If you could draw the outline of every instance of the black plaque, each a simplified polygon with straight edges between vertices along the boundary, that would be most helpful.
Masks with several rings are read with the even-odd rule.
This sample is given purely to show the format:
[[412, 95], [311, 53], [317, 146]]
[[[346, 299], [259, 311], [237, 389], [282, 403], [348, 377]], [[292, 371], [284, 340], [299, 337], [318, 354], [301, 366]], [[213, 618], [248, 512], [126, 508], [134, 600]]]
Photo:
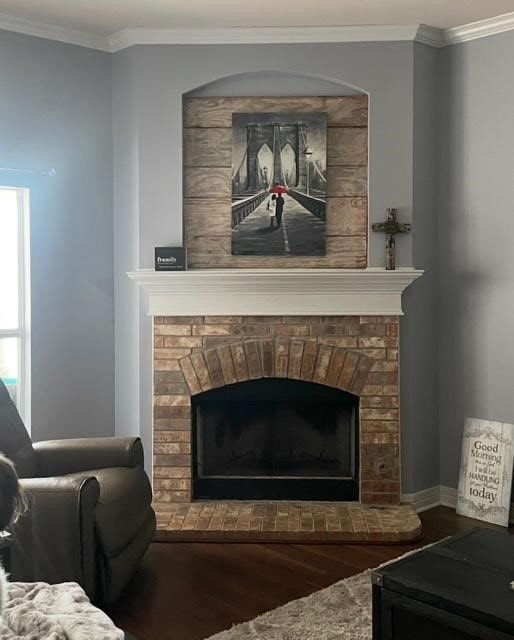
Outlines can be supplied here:
[[184, 247], [155, 247], [155, 271], [186, 271], [186, 251]]

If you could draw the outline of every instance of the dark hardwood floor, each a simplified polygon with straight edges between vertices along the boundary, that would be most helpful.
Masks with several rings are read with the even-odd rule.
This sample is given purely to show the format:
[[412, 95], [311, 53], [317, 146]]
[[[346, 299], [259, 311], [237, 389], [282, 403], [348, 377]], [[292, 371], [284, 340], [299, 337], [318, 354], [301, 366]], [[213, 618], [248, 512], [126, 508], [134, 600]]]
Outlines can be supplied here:
[[120, 600], [108, 612], [118, 626], [135, 635], [138, 640], [202, 640], [237, 623], [249, 620], [264, 612], [328, 586], [337, 581], [378, 565], [407, 551], [475, 526], [485, 526], [484, 523], [455, 515], [454, 510], [442, 506], [421, 514], [424, 528], [424, 538], [415, 545], [348, 545], [336, 544], [314, 545], [286, 544], [184, 543], [153, 543], [138, 572]]

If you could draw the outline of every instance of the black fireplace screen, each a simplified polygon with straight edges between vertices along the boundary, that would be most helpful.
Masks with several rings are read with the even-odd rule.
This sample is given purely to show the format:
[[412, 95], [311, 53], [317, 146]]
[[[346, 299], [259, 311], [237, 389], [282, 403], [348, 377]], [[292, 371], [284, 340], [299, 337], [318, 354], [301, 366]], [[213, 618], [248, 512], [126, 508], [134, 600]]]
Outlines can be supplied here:
[[349, 500], [358, 499], [357, 463], [358, 431], [358, 398], [346, 392], [312, 383], [287, 379], [271, 378], [239, 383], [203, 393], [193, 398], [194, 435], [193, 440], [194, 482], [194, 497], [204, 499], [276, 499]]

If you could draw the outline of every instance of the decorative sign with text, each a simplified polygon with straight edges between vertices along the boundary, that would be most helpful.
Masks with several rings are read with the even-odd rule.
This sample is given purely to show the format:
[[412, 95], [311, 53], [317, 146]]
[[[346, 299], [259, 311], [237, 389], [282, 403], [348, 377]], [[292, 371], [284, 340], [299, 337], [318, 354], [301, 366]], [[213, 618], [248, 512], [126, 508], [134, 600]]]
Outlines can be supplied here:
[[514, 424], [468, 418], [465, 423], [463, 439], [461, 464], [458, 491], [457, 514], [482, 520], [508, 527], [513, 469], [513, 452]]
[[182, 271], [186, 270], [186, 251], [184, 247], [155, 247], [155, 271]]

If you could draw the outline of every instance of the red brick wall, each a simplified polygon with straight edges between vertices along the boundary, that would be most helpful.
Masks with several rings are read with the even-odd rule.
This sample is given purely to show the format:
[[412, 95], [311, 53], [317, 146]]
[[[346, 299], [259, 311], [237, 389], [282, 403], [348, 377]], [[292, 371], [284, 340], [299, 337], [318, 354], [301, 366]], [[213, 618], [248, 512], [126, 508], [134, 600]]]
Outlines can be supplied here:
[[326, 317], [264, 316], [252, 317], [230, 316], [198, 316], [194, 317], [154, 317], [154, 481], [155, 499], [159, 502], [191, 502], [191, 396], [215, 387], [261, 377], [288, 377], [336, 387], [360, 396], [360, 472], [361, 502], [369, 504], [398, 504], [400, 492], [399, 463], [399, 325], [397, 317]]

